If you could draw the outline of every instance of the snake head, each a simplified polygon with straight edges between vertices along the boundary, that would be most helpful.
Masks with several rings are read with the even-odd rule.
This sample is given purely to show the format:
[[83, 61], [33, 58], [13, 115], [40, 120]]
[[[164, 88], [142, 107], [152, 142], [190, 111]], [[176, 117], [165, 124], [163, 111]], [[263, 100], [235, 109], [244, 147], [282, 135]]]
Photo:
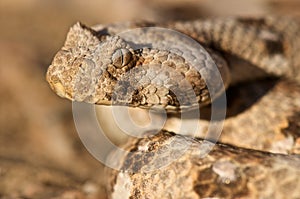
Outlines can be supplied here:
[[[194, 105], [210, 103], [210, 93], [209, 93], [204, 80], [199, 72], [190, 65], [200, 65], [204, 62], [195, 62], [195, 57], [186, 55], [186, 59], [169, 50], [159, 49], [165, 47], [158, 45], [153, 47], [152, 42], [147, 39], [153, 37], [153, 32], [148, 32], [139, 40], [139, 34], [144, 34], [143, 31], [125, 36], [121, 34], [122, 38], [114, 33], [109, 32], [109, 28], [96, 31], [80, 23], [76, 23], [68, 32], [65, 44], [57, 53], [47, 71], [47, 79], [52, 89], [60, 96], [75, 101], [99, 104], [112, 105], [110, 104], [151, 107], [157, 105], [171, 109], [178, 109], [178, 107], [189, 107]], [[220, 91], [222, 84], [214, 74], [213, 61], [206, 58], [206, 51], [201, 51], [206, 62], [203, 63], [210, 69], [205, 70], [207, 74], [213, 81], [216, 92]], [[166, 38], [166, 34], [161, 37], [154, 37], [155, 42], [161, 42], [162, 38]], [[188, 48], [184, 48], [188, 52], [193, 52]], [[197, 95], [190, 97], [191, 92]], [[170, 43], [175, 42], [173, 37]], [[192, 103], [190, 98], [195, 99]]]
[[92, 103], [111, 104], [111, 92], [116, 80], [129, 66], [132, 59], [131, 53], [128, 45], [119, 36], [103, 35], [80, 23], [77, 23], [70, 28], [64, 45], [57, 53], [48, 69], [46, 78], [51, 88], [60, 96], [75, 101], [82, 101]]

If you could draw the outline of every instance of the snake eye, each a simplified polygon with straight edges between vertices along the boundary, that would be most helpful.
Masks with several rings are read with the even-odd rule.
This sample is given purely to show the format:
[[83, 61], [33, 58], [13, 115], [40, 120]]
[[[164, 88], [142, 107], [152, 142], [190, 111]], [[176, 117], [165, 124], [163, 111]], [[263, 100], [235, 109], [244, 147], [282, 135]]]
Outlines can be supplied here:
[[112, 56], [112, 61], [113, 65], [119, 68], [123, 68], [122, 67], [127, 65], [131, 60], [132, 59], [132, 55], [130, 51], [127, 49], [123, 48], [121, 49], [117, 49]]

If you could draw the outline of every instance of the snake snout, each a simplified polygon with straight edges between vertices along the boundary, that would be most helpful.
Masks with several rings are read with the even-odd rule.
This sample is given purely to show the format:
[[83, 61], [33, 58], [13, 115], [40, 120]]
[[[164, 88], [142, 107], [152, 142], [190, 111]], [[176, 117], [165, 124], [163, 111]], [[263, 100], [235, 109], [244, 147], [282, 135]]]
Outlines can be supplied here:
[[60, 97], [63, 97], [68, 99], [72, 99], [72, 93], [69, 85], [71, 84], [72, 79], [70, 71], [75, 69], [70, 64], [73, 60], [72, 55], [70, 51], [61, 49], [57, 54], [56, 54], [51, 64], [48, 69], [46, 76], [46, 79], [50, 86], [52, 90], [56, 92]]

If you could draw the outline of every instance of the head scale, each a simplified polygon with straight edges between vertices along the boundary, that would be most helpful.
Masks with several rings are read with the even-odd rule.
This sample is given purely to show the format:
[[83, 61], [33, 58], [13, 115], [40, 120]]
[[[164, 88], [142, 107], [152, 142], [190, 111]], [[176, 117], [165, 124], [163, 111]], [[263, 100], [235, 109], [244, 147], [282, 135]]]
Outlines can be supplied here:
[[[69, 31], [64, 45], [61, 49], [55, 56], [47, 72], [47, 80], [54, 91], [60, 96], [71, 100], [82, 101], [93, 103], [99, 103], [100, 100], [103, 103], [109, 103], [110, 99], [110, 93], [117, 78], [127, 70], [132, 64], [131, 62], [132, 56], [130, 47], [118, 36], [106, 36], [103, 42], [99, 40], [101, 36], [95, 31], [80, 23], [76, 23]], [[110, 78], [112, 76], [115, 78]]]

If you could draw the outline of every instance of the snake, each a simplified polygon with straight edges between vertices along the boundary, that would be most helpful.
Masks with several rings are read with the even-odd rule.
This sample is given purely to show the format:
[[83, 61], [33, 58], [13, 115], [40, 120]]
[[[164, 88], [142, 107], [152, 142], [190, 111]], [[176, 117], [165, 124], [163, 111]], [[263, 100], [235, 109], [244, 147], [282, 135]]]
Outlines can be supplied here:
[[[46, 78], [52, 90], [61, 97], [74, 101], [108, 106], [121, 105], [146, 109], [156, 107], [165, 109], [171, 117], [163, 129], [140, 132], [142, 137], [131, 137], [123, 147], [128, 152], [120, 154], [117, 150], [111, 154], [107, 161], [117, 160], [116, 169], [109, 169], [106, 183], [108, 196], [112, 199], [170, 198], [300, 198], [300, 119], [300, 55], [300, 26], [298, 20], [287, 16], [266, 16], [262, 17], [240, 17], [206, 18], [190, 21], [176, 21], [157, 23], [135, 21], [110, 24], [101, 24], [91, 27], [78, 22], [70, 28], [64, 45], [57, 53], [47, 71]], [[197, 110], [211, 111], [210, 103], [222, 96], [225, 91], [228, 100], [227, 113], [219, 140], [215, 143], [203, 138], [210, 122], [205, 117], [193, 118], [204, 126], [195, 137], [177, 132], [176, 125], [180, 119], [176, 114]], [[187, 36], [197, 43], [196, 47], [180, 42], [180, 37], [151, 31], [154, 27], [170, 29]], [[120, 33], [138, 28], [138, 33], [126, 38]], [[147, 35], [140, 41], [138, 35]], [[187, 94], [192, 91], [194, 100]], [[214, 146], [207, 152], [207, 146]], [[217, 80], [220, 75], [222, 81]]]

